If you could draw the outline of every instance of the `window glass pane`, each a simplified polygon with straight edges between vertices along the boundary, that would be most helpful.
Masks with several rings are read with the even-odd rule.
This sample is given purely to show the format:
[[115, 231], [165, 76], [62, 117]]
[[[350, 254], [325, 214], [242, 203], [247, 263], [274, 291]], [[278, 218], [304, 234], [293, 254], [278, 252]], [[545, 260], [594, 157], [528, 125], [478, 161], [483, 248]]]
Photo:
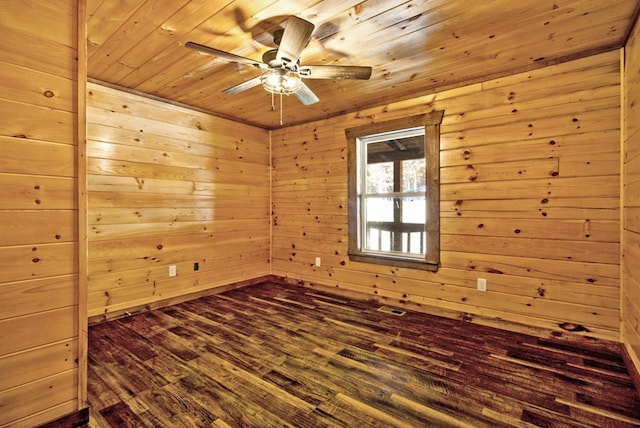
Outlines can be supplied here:
[[426, 165], [425, 158], [423, 157], [419, 159], [410, 159], [402, 162], [402, 192], [424, 192], [426, 189]]
[[424, 224], [426, 219], [426, 198], [423, 196], [417, 196], [413, 197], [408, 197], [402, 198], [402, 223], [420, 223]]
[[393, 167], [393, 162], [384, 162], [380, 163], [366, 164], [366, 192], [370, 194], [388, 193], [393, 191], [394, 180]]
[[394, 218], [394, 207], [393, 198], [370, 197], [365, 199], [365, 216], [367, 222], [375, 221], [376, 222], [393, 222]]

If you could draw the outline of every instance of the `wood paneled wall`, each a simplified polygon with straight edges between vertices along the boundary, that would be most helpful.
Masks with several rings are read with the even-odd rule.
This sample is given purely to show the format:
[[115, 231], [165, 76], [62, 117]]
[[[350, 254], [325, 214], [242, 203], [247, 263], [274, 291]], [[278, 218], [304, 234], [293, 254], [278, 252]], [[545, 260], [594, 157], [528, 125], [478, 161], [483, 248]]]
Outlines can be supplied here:
[[[270, 242], [269, 217], [270, 201], [269, 132], [173, 105], [90, 83], [88, 87], [89, 263], [89, 286], [88, 299], [90, 319], [113, 316], [164, 302], [178, 301], [188, 295], [219, 286], [263, 276], [269, 274]], [[169, 277], [170, 265], [176, 265], [177, 276]], [[199, 269], [194, 271], [194, 263], [199, 263]]]
[[624, 143], [623, 188], [624, 220], [622, 253], [623, 251], [622, 306], [623, 316], [622, 335], [623, 341], [626, 345], [638, 371], [640, 371], [640, 25], [636, 24], [635, 30], [629, 40], [625, 49], [624, 112]]
[[[620, 71], [619, 50], [537, 70], [383, 106], [353, 114], [274, 131], [272, 135], [273, 193], [272, 272], [300, 283], [326, 285], [344, 293], [357, 293], [446, 315], [511, 328], [530, 327], [562, 331], [562, 327], [589, 331], [589, 335], [619, 341], [620, 321]], [[441, 255], [442, 265], [437, 273], [351, 262], [347, 255], [347, 169], [345, 128], [441, 109], [445, 111], [441, 132]], [[476, 278], [487, 278], [487, 293], [476, 291]], [[321, 267], [314, 266], [314, 257], [321, 257]]]
[[47, 1], [43, 0], [26, 0], [22, 2], [2, 2], [0, 13], [0, 31], [3, 39], [0, 55], [0, 143], [2, 151], [0, 158], [0, 326], [0, 426], [36, 426], [76, 412], [83, 403], [82, 378], [86, 372], [86, 363], [81, 355], [85, 346], [79, 339], [79, 278], [78, 177], [77, 156], [78, 140], [77, 87], [85, 78], [78, 78], [78, 2], [74, 0]]

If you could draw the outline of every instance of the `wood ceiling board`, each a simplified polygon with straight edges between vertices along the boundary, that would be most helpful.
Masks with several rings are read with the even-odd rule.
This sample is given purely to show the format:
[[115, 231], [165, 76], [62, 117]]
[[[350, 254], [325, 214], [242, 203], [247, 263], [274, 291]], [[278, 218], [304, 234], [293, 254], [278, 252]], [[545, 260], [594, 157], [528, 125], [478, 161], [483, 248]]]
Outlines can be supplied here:
[[333, 0], [278, 1], [270, 0], [228, 0], [223, 3], [200, 0], [154, 0], [113, 2], [90, 0], [88, 6], [89, 78], [189, 105], [221, 116], [271, 129], [279, 127], [279, 114], [271, 112], [271, 96], [259, 86], [232, 96], [221, 91], [260, 75], [259, 70], [224, 61], [183, 47], [188, 40], [260, 61], [265, 50], [274, 48], [273, 30], [284, 25], [289, 14], [314, 22], [313, 38], [302, 54], [302, 65], [353, 65], [372, 66], [374, 70], [370, 81], [306, 80], [307, 85], [319, 96], [321, 102], [305, 107], [294, 97], [284, 97], [284, 125], [311, 121], [409, 98], [421, 94], [457, 87], [622, 47], [640, 7], [640, 0], [574, 0], [530, 3], [507, 0], [490, 0], [480, 4], [470, 0], [436, 0], [432, 1], [394, 0], [347, 1]]

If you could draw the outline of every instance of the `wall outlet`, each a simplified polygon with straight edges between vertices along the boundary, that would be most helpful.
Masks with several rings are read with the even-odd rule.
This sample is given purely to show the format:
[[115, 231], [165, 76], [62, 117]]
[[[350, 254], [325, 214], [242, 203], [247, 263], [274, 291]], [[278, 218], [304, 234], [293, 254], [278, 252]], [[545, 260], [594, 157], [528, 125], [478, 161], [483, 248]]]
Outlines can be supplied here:
[[321, 258], [319, 257], [315, 257], [315, 266], [319, 267], [320, 265], [321, 267]]
[[194, 271], [198, 271], [199, 269], [199, 262], [194, 262], [193, 269]]
[[486, 292], [487, 290], [487, 280], [482, 278], [477, 278], [477, 290], [479, 291]]
[[169, 277], [175, 277], [177, 274], [176, 266], [174, 265], [170, 265], [169, 268]]

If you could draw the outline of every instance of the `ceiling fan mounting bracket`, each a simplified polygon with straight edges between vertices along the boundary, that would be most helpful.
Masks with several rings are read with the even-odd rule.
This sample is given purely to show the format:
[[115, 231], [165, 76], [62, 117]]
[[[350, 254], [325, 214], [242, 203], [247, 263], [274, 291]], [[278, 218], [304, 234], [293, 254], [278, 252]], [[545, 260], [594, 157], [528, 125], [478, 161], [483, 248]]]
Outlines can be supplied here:
[[275, 30], [273, 34], [273, 40], [276, 45], [279, 46], [281, 42], [283, 34], [284, 34], [284, 29], [280, 28], [280, 29]]

